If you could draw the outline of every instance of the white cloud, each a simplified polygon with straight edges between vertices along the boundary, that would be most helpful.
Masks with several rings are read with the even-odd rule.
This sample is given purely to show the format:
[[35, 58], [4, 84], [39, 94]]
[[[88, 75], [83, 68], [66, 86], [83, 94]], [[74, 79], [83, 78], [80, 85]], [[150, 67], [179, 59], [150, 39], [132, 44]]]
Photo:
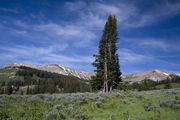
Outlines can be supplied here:
[[[60, 42], [65, 43], [66, 43], [71, 40], [71, 44], [68, 46], [81, 47], [79, 48], [86, 47], [91, 47], [94, 42], [92, 41], [97, 40], [100, 38], [98, 31], [102, 30], [108, 15], [112, 14], [117, 16], [119, 22], [119, 26], [121, 26], [121, 29], [124, 28], [138, 27], [147, 25], [158, 21], [162, 19], [161, 16], [171, 16], [171, 14], [176, 13], [177, 14], [178, 9], [177, 5], [170, 3], [164, 3], [157, 6], [155, 8], [163, 8], [157, 13], [152, 11], [157, 11], [156, 9], [152, 9], [148, 14], [145, 12], [142, 14], [139, 13], [137, 6], [133, 5], [134, 4], [121, 3], [113, 4], [115, 3], [97, 2], [99, 1], [94, 2], [90, 2], [88, 3], [84, 1], [78, 1], [74, 2], [66, 2], [65, 7], [67, 10], [72, 11], [76, 12], [76, 13], [79, 18], [75, 19], [69, 23], [70, 22], [62, 23], [64, 24], [58, 23], [58, 24], [52, 21], [50, 22], [42, 22], [39, 24], [33, 24], [27, 23], [23, 21], [17, 20], [15, 20], [14, 24], [18, 26], [24, 30], [16, 30], [16, 32], [15, 33], [23, 35], [27, 35], [28, 31], [28, 30], [35, 33], [36, 32], [40, 32], [42, 33], [38, 35], [44, 37], [45, 36], [47, 37], [42, 39], [53, 39]], [[36, 33], [35, 35], [32, 34], [28, 36], [31, 37], [37, 37]], [[165, 12], [163, 11], [171, 11], [167, 14], [169, 15], [164, 14]], [[170, 6], [165, 9], [165, 7], [161, 7], [165, 4], [166, 6]], [[161, 44], [161, 47], [163, 47], [161, 43], [157, 44], [156, 45], [156, 46]], [[134, 19], [134, 18], [138, 18], [139, 19]]]
[[[27, 33], [27, 30], [31, 31], [31, 34], [34, 32], [34, 33], [41, 32], [38, 36], [42, 36], [41, 37], [45, 36], [48, 38], [52, 39], [59, 40], [60, 43], [66, 43], [70, 41], [71, 41], [71, 46], [78, 47], [89, 47], [89, 45], [93, 43], [93, 40], [97, 39], [97, 34], [86, 27], [87, 26], [76, 24], [78, 23], [72, 24], [65, 25], [67, 24], [65, 24], [63, 25], [52, 22], [45, 23], [39, 24], [29, 24], [25, 22], [18, 20], [14, 22], [14, 24], [24, 30], [17, 30], [12, 32], [19, 34]], [[38, 35], [29, 35], [30, 38], [34, 37], [34, 39]]]
[[103, 15], [106, 14], [112, 14], [117, 15], [121, 13], [119, 12], [121, 12], [119, 8], [114, 5], [110, 5], [96, 2], [94, 3], [92, 3], [91, 7], [90, 5], [91, 12], [92, 10], [97, 11], [95, 12]]
[[[66, 5], [67, 8], [76, 12], [79, 14], [81, 19], [79, 20], [84, 20], [86, 21], [88, 25], [92, 25], [91, 28], [94, 24], [94, 27], [97, 27], [102, 26], [102, 25], [106, 19], [107, 16], [111, 14], [116, 15], [116, 16], [118, 19], [120, 26], [124, 28], [141, 27], [150, 25], [155, 24], [161, 21], [165, 20], [174, 16], [180, 14], [180, 2], [172, 3], [174, 2], [170, 2], [167, 0], [165, 0], [160, 3], [156, 5], [155, 5], [150, 9], [146, 11], [140, 12], [140, 8], [136, 5], [131, 3], [115, 2], [108, 3], [104, 1], [102, 2], [97, 2], [99, 1], [87, 3], [83, 1], [73, 2], [68, 2]], [[83, 11], [82, 9], [83, 7]]]
[[92, 57], [88, 56], [82, 56], [78, 55], [68, 56], [60, 54], [50, 54], [46, 56], [44, 56], [43, 60], [47, 61], [51, 61], [57, 63], [55, 62], [68, 63], [75, 63], [73, 64], [78, 63], [91, 63], [92, 61]]
[[176, 16], [174, 15], [179, 15], [180, 13], [180, 3], [179, 1], [174, 3], [172, 2], [167, 1], [169, 0], [165, 0], [161, 3], [157, 4], [154, 6], [149, 10], [142, 13], [140, 13], [137, 11], [134, 13], [136, 14], [135, 18], [129, 18], [132, 19], [136, 19], [131, 21], [133, 22], [127, 23], [129, 22], [125, 23], [128, 28], [131, 27], [140, 27], [156, 24], [159, 22], [163, 21], [167, 19]]
[[31, 29], [31, 26], [24, 22], [20, 20], [14, 20], [13, 23], [14, 25], [27, 29], [27, 28]]
[[46, 55], [52, 53], [56, 51], [62, 51], [66, 49], [68, 45], [67, 44], [63, 44], [57, 45], [53, 44], [55, 45], [50, 45], [46, 47], [41, 47], [31, 46], [17, 45], [5, 46], [1, 46], [1, 48], [0, 49], [5, 51], [10, 54], [14, 54], [20, 56], [33, 56]]
[[[124, 40], [122, 41], [124, 42], [132, 47], [135, 47], [133, 48], [138, 47], [140, 49], [151, 51], [152, 50], [159, 50], [165, 52], [180, 52], [180, 46], [179, 48], [180, 42], [177, 41], [180, 39], [176, 38], [158, 38], [152, 37], [132, 38], [126, 38], [128, 37], [124, 38], [126, 37], [120, 39]], [[174, 40], [171, 40], [172, 39]]]
[[[41, 54], [41, 52], [42, 48], [38, 48], [39, 51], [40, 50], [39, 52], [38, 50], [37, 52], [37, 48], [33, 49], [29, 48], [31, 47], [25, 46], [27, 47], [23, 46], [18, 46], [20, 47], [17, 46], [15, 47], [1, 47], [1, 50], [5, 51], [6, 53], [11, 55], [14, 56], [12, 55], [25, 56], [31, 56], [39, 54]], [[44, 52], [44, 53], [48, 51], [47, 50], [45, 51]]]
[[[61, 44], [62, 45], [52, 45], [47, 47], [43, 47], [27, 46], [18, 45], [5, 47], [1, 47], [0, 49], [4, 51], [6, 51], [6, 56], [3, 52], [2, 57], [8, 57], [12, 56], [21, 57], [21, 56], [29, 58], [40, 58], [36, 61], [40, 60], [40, 61], [44, 60], [45, 61], [60, 62], [90, 62], [92, 61], [92, 57], [87, 56], [71, 55], [65, 55], [61, 54], [64, 53], [59, 51], [62, 51], [67, 47], [66, 43], [65, 45]], [[60, 52], [59, 53], [55, 53], [58, 51]], [[58, 48], [58, 50], [56, 49]]]
[[[49, 33], [50, 34], [55, 34], [61, 37], [64, 37], [71, 38], [71, 40], [77, 40], [81, 41], [83, 38], [84, 42], [86, 40], [90, 40], [96, 38], [96, 37], [95, 33], [92, 32], [87, 29], [86, 30], [83, 26], [81, 27], [82, 26], [72, 25], [64, 25], [64, 26], [53, 23], [46, 23], [48, 24], [38, 25], [34, 26], [34, 29], [37, 30]], [[73, 38], [75, 37], [76, 39]]]
[[168, 44], [162, 41], [154, 40], [150, 40], [146, 39], [145, 41], [142, 41], [138, 44], [142, 47], [146, 47], [152, 49], [150, 48], [161, 49], [165, 51], [168, 51], [169, 49], [170, 47], [171, 49], [171, 45]]
[[120, 58], [121, 62], [126, 63], [138, 63], [143, 62], [148, 60], [149, 62], [149, 58], [150, 59], [152, 58], [141, 54], [138, 54], [128, 49], [121, 49], [119, 50]]
[[15, 30], [15, 28], [13, 32], [15, 32], [15, 34], [24, 35], [26, 35], [28, 32], [25, 30]]
[[20, 12], [18, 10], [14, 8], [15, 9], [10, 8], [0, 7], [0, 11], [8, 12], [16, 14]]
[[[11, 22], [5, 24], [1, 22], [0, 27], [6, 27], [9, 29], [8, 33], [12, 33], [18, 36], [23, 37], [24, 40], [30, 40], [24, 43], [26, 44], [30, 42], [29, 46], [25, 45], [23, 46], [17, 45], [8, 47], [0, 46], [0, 49], [6, 50], [6, 55], [3, 53], [0, 55], [8, 59], [8, 58], [21, 59], [22, 56], [26, 61], [31, 62], [31, 58], [33, 63], [37, 62], [38, 63], [44, 62], [55, 63], [61, 63], [73, 66], [73, 63], [90, 63], [93, 59], [88, 53], [87, 56], [76, 55], [75, 52], [79, 51], [88, 50], [85, 48], [94, 48], [93, 44], [99, 40], [100, 36], [99, 32], [103, 30], [103, 27], [108, 15], [110, 14], [117, 15], [118, 23], [121, 29], [124, 28], [128, 29], [150, 25], [154, 24], [172, 17], [180, 13], [180, 2], [176, 3], [172, 3], [167, 1], [158, 4], [147, 11], [140, 12], [139, 8], [135, 4], [129, 3], [116, 2], [94, 1], [89, 2], [81, 1], [76, 1], [72, 2], [66, 2], [64, 11], [67, 11], [69, 16], [72, 14], [77, 16], [76, 19], [72, 19], [71, 21], [66, 21], [62, 24], [60, 18], [59, 23], [49, 19], [47, 20], [52, 22], [43, 21], [32, 23], [25, 21], [12, 19], [12, 25], [17, 29], [13, 29], [8, 26]], [[137, 53], [128, 49], [121, 49], [120, 52], [121, 62], [133, 64], [138, 63], [146, 63], [154, 61], [156, 63], [162, 63], [175, 66], [177, 64], [170, 63], [167, 61], [162, 60], [155, 57], [149, 56], [143, 54]], [[137, 45], [136, 47], [148, 48], [152, 49], [153, 48], [161, 49], [165, 51], [170, 50], [178, 51], [180, 49], [174, 44], [172, 45], [163, 41], [162, 39], [146, 38], [145, 39], [141, 38], [135, 40], [131, 40], [139, 43], [130, 43]], [[38, 14], [30, 14], [31, 17], [35, 19], [39, 17], [38, 16], [43, 18], [45, 14], [41, 12]], [[32, 45], [40, 42], [44, 44], [49, 44], [45, 47], [41, 46], [41, 47], [34, 46]], [[67, 50], [74, 53], [73, 56], [63, 51]], [[9, 10], [3, 9], [7, 11]], [[9, 32], [10, 30], [13, 32]], [[75, 46], [77, 49], [76, 51]]]
[[130, 65], [128, 64], [135, 65], [140, 65], [142, 68], [142, 65], [146, 65], [146, 67], [149, 66], [167, 67], [169, 66], [170, 67], [180, 67], [180, 65], [179, 64], [164, 60], [165, 59], [159, 59], [157, 55], [157, 58], [156, 56], [146, 55], [141, 53], [137, 53], [129, 49], [120, 49], [118, 52], [120, 56], [120, 62], [122, 62], [124, 64]]
[[[97, 11], [94, 13], [105, 16], [110, 15], [114, 15], [118, 18], [117, 19], [121, 25], [122, 26], [127, 23], [129, 19], [137, 14], [136, 11], [137, 13], [137, 8], [134, 8], [136, 7], [130, 4], [118, 3], [115, 5], [111, 4], [113, 5], [100, 3], [95, 3], [95, 11]], [[93, 11], [94, 7], [91, 8]]]
[[[38, 64], [40, 65], [44, 63], [48, 64], [57, 63], [55, 64], [60, 64], [66, 66], [73, 67], [79, 69], [83, 68], [82, 64], [88, 64], [90, 65], [93, 60], [93, 57], [91, 56], [86, 56], [73, 54], [71, 55], [67, 54], [65, 55], [63, 51], [65, 49], [66, 49], [66, 45], [62, 46], [64, 45], [58, 46], [54, 45], [46, 47], [42, 47], [28, 46], [14, 45], [16, 46], [5, 46], [0, 48], [1, 52], [2, 50], [5, 51], [0, 53], [1, 59], [0, 57], [1, 62], [5, 62], [5, 61], [9, 63], [19, 62], [31, 64]], [[59, 51], [57, 54], [57, 46]], [[62, 51], [63, 52], [60, 52], [60, 48]], [[81, 66], [78, 65], [80, 64]], [[76, 66], [77, 65], [79, 66]]]
[[65, 5], [66, 9], [71, 10], [69, 11], [73, 11], [82, 10], [82, 9], [87, 7], [87, 6], [86, 2], [81, 1], [77, 1], [75, 5], [73, 2], [66, 2]]
[[90, 29], [94, 31], [95, 33], [97, 29], [98, 30], [102, 30], [104, 26], [106, 19], [105, 17], [102, 17], [98, 15], [93, 13], [94, 12], [90, 12], [86, 13], [81, 13], [81, 18], [80, 19], [81, 23], [77, 23], [80, 24], [82, 24], [83, 22], [83, 24], [85, 27]]
[[[115, 15], [122, 26], [126, 24], [131, 17], [137, 15], [135, 6], [131, 5], [132, 4], [117, 3], [116, 5], [112, 4], [110, 4], [103, 2], [99, 2], [95, 1], [97, 2], [91, 2], [88, 4], [87, 5], [84, 1], [84, 4], [86, 4], [86, 6], [83, 10], [75, 9], [75, 10], [80, 17], [79, 21], [82, 21], [80, 22], [84, 24], [82, 25], [87, 25], [89, 27], [95, 29], [93, 28], [98, 28], [98, 29], [103, 27], [108, 16], [109, 15]], [[79, 2], [71, 2], [71, 3], [68, 8], [71, 8], [73, 6], [79, 6]], [[66, 5], [68, 6], [67, 3]]]

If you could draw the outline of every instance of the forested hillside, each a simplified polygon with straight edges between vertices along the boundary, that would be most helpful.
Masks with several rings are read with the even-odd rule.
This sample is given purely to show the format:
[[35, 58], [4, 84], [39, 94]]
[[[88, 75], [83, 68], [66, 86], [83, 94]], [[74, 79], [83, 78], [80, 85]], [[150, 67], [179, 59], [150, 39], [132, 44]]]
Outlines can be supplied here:
[[81, 92], [85, 92], [90, 91], [90, 86], [83, 80], [73, 76], [57, 74], [58, 73], [53, 73], [45, 71], [43, 71], [27, 67], [24, 67], [22, 66], [20, 67], [6, 68], [0, 69], [0, 93], [3, 94], [28, 94], [47, 93], [62, 93]]

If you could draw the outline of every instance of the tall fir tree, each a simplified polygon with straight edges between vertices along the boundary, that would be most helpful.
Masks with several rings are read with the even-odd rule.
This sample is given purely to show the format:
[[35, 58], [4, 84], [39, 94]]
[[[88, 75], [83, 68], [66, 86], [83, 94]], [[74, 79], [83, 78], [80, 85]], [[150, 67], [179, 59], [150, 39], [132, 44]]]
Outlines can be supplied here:
[[95, 69], [96, 75], [92, 77], [92, 79], [91, 84], [93, 89], [98, 90], [103, 89], [104, 92], [108, 92], [117, 87], [117, 86], [121, 80], [121, 75], [119, 63], [119, 58], [117, 52], [117, 42], [118, 38], [117, 27], [117, 21], [115, 16], [112, 16], [110, 15], [104, 27], [103, 34], [101, 39], [99, 43], [99, 50], [98, 55], [94, 55], [95, 59], [94, 63], [93, 61], [93, 66], [96, 67], [96, 71]]

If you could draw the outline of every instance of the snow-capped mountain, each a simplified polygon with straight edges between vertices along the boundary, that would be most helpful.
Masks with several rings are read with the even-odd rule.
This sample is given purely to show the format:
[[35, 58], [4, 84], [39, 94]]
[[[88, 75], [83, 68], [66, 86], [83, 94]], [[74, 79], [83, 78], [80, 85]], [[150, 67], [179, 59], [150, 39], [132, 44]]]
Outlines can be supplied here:
[[90, 80], [90, 79], [93, 74], [94, 73], [91, 73], [83, 71], [73, 69], [68, 67], [64, 67], [56, 64], [52, 64], [43, 66], [39, 66], [28, 64], [24, 64], [12, 63], [14, 64], [10, 64], [6, 66], [6, 68], [9, 67], [19, 67], [23, 66], [32, 68], [45, 71], [49, 72], [56, 73], [64, 75], [71, 75], [77, 77], [81, 79]]
[[167, 79], [168, 76], [169, 78], [170, 73], [163, 72], [157, 69], [155, 69], [155, 70], [143, 72], [129, 75], [127, 75], [122, 78], [124, 81], [128, 81], [135, 82], [141, 81], [145, 79], [150, 79], [154, 81], [161, 81]]

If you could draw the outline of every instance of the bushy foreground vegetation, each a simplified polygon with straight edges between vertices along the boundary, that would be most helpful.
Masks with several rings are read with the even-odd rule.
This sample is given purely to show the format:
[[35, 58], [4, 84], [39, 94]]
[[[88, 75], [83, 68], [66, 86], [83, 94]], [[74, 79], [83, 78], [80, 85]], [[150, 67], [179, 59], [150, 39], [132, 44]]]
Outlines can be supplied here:
[[67, 75], [62, 75], [60, 74], [43, 71], [27, 67], [21, 66], [23, 67], [8, 68], [0, 69], [0, 94], [29, 94], [48, 93], [63, 93], [82, 92], [86, 92], [90, 91], [90, 85], [89, 85], [82, 80], [76, 77]]
[[179, 113], [180, 115], [180, 89], [165, 89], [163, 90], [143, 91], [139, 92], [133, 91], [125, 91], [127, 92], [119, 91], [114, 91], [110, 93], [106, 94], [98, 93], [83, 93], [61, 94], [49, 94], [27, 95], [6, 95], [0, 96], [0, 119], [3, 120], [9, 119], [10, 120], [70, 120], [179, 120], [180, 118]]

